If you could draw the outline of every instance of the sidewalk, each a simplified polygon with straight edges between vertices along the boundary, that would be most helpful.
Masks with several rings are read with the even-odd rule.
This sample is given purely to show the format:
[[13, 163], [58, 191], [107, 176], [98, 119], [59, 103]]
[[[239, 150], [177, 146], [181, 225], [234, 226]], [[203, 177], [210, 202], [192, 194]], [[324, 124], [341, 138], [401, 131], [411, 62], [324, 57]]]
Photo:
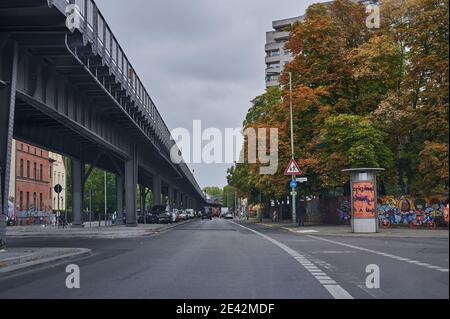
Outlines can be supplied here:
[[90, 255], [91, 251], [90, 249], [78, 248], [11, 248], [4, 251], [0, 251], [0, 275], [27, 267], [34, 266], [46, 263], [55, 262], [59, 260]]
[[306, 222], [305, 226], [300, 227], [296, 226], [292, 226], [292, 223], [286, 222], [278, 222], [264, 221], [261, 223], [255, 220], [251, 220], [247, 221], [243, 220], [242, 222], [249, 223], [256, 223], [268, 228], [277, 228], [286, 230], [300, 234], [309, 234], [327, 236], [358, 237], [385, 238], [449, 238], [449, 229], [438, 229], [434, 230], [424, 229], [411, 229], [407, 227], [396, 227], [385, 229], [380, 228], [378, 233], [352, 233], [351, 230], [350, 225], [308, 225]]
[[30, 237], [61, 238], [71, 237], [86, 238], [103, 238], [107, 239], [124, 238], [128, 238], [152, 235], [189, 222], [194, 220], [189, 220], [173, 224], [140, 224], [136, 227], [127, 227], [123, 225], [115, 226], [109, 226], [105, 227], [103, 223], [100, 228], [98, 226], [98, 222], [89, 227], [89, 222], [85, 223], [85, 227], [81, 228], [71, 228], [70, 226], [64, 229], [53, 226], [23, 226], [7, 227], [7, 238], [26, 238]]

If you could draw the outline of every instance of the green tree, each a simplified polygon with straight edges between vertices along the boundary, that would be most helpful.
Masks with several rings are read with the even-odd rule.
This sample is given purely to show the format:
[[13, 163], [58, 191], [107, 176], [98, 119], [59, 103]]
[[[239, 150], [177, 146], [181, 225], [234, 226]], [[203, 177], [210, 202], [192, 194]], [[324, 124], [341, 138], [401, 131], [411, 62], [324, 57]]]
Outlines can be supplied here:
[[222, 189], [220, 187], [214, 186], [203, 187], [203, 191], [209, 195], [212, 196], [222, 195]]

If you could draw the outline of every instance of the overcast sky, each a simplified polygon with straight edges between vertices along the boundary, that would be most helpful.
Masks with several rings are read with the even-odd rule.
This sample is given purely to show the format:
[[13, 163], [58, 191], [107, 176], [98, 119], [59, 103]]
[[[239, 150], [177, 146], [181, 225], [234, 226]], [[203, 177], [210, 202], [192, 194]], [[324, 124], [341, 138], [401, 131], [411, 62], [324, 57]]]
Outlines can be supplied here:
[[[129, 0], [95, 0], [101, 11], [144, 84], [169, 128], [184, 127], [191, 130], [193, 119], [201, 120], [203, 128], [216, 127], [220, 129], [241, 127], [243, 120], [253, 98], [264, 92], [264, 72], [265, 68], [264, 57], [265, 32], [271, 30], [271, 21], [302, 15], [309, 4], [321, 1], [307, 0]], [[189, 164], [196, 178], [201, 187], [226, 185], [226, 170], [231, 164]]]

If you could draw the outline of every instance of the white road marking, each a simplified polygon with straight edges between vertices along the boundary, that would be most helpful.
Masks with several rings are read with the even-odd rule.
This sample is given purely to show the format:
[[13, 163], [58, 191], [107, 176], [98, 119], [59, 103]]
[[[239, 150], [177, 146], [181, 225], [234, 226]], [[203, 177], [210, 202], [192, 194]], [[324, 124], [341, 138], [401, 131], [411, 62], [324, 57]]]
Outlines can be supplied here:
[[306, 235], [309, 237], [319, 240], [351, 248], [371, 253], [383, 256], [397, 260], [402, 261], [424, 267], [430, 269], [435, 269], [442, 272], [448, 272], [449, 270], [450, 269], [439, 267], [435, 268], [435, 266], [432, 268], [430, 264], [425, 263], [394, 255], [385, 253], [380, 251], [369, 249], [341, 242], [323, 238], [311, 235]]
[[[269, 241], [280, 248], [286, 252], [298, 262], [307, 270], [311, 272], [316, 271], [314, 270], [306, 268], [307, 267], [320, 269], [316, 267], [309, 259], [305, 257], [301, 254], [278, 241], [272, 238], [257, 231], [231, 221], [230, 222], [236, 225], [252, 232]], [[323, 276], [312, 274], [335, 299], [353, 299], [353, 297], [343, 288], [323, 272]], [[324, 278], [317, 278], [322, 277]]]
[[318, 233], [318, 231], [316, 230], [298, 230], [295, 232], [300, 233]]
[[337, 285], [324, 285], [324, 286], [335, 299], [353, 299], [353, 297], [344, 289], [341, 286]]

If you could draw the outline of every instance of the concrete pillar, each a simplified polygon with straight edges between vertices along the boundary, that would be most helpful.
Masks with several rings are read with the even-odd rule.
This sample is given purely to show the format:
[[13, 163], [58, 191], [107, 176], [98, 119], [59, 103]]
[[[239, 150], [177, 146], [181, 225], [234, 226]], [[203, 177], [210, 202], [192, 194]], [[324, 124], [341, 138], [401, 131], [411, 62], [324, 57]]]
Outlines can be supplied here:
[[169, 203], [170, 209], [171, 209], [175, 208], [175, 204], [174, 191], [173, 187], [169, 186], [168, 189], [168, 193]]
[[84, 162], [78, 159], [73, 158], [71, 159], [72, 185], [72, 200], [73, 220], [72, 227], [82, 227], [83, 223], [83, 191], [84, 169]]
[[123, 184], [123, 176], [119, 175], [116, 175], [116, 198], [117, 204], [116, 202], [117, 211], [117, 215], [116, 224], [123, 224], [123, 210], [124, 212], [123, 205], [123, 193], [124, 189]]
[[138, 170], [137, 157], [137, 149], [134, 145], [132, 157], [126, 161], [125, 166], [125, 192], [126, 214], [126, 225], [130, 227], [137, 227], [136, 204], [136, 191]]
[[161, 205], [161, 192], [162, 184], [160, 176], [155, 175], [153, 178], [153, 185], [152, 189], [153, 199], [153, 205]]
[[176, 190], [176, 207], [177, 209], [181, 209], [181, 192], [178, 190]]
[[6, 245], [6, 216], [8, 212], [8, 204], [9, 184], [11, 164], [11, 152], [13, 133], [15, 108], [16, 92], [17, 75], [19, 48], [17, 42], [14, 42], [9, 52], [2, 54], [8, 50], [0, 52], [0, 59], [2, 62], [2, 73], [0, 73], [0, 80], [9, 81], [9, 86], [2, 87], [0, 83], [0, 250], [4, 249]]

